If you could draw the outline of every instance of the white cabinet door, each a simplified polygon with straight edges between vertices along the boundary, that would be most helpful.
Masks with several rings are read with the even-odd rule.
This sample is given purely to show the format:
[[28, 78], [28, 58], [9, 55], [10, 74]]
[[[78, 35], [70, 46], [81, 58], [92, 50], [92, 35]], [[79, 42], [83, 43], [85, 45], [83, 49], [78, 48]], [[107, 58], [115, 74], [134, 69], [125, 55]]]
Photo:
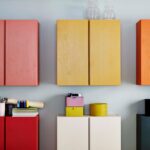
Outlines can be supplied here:
[[88, 150], [88, 122], [89, 118], [87, 117], [57, 117], [57, 150]]
[[90, 117], [90, 150], [121, 150], [121, 118], [118, 116], [110, 116], [106, 117]]

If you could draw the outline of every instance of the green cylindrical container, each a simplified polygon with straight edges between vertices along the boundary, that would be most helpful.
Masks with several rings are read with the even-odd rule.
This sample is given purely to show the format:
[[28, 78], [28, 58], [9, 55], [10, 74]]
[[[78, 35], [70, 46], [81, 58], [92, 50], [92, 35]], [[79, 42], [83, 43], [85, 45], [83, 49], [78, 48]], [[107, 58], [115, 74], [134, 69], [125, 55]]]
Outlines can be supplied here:
[[108, 114], [108, 104], [106, 103], [92, 103], [94, 104], [90, 104], [90, 115], [93, 116], [107, 116]]

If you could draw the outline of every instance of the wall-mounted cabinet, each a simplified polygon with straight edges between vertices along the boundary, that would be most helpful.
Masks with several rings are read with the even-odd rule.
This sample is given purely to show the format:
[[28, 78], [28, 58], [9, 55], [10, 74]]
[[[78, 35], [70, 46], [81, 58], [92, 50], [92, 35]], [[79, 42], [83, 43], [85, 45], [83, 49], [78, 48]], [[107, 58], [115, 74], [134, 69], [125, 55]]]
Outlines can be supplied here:
[[35, 116], [37, 117], [0, 117], [0, 150], [39, 150], [39, 116]]
[[39, 116], [35, 116], [37, 117], [6, 117], [6, 143], [5, 141], [6, 146], [6, 150], [38, 150], [39, 148]]
[[89, 147], [88, 140], [89, 139], [88, 132], [88, 117], [58, 117], [57, 120], [57, 150], [89, 150], [88, 147]]
[[119, 85], [121, 80], [120, 73], [120, 20], [90, 20], [92, 21], [84, 20], [58, 20], [57, 23], [57, 84], [60, 85]]
[[3, 20], [0, 20], [0, 86], [3, 86], [4, 84], [4, 49], [5, 45], [4, 47], [5, 43], [4, 45], [5, 42], [5, 38], [4, 40], [5, 35], [4, 37], [5, 33], [5, 24]]
[[137, 48], [137, 53], [136, 59], [137, 57], [136, 64], [136, 83], [139, 85], [150, 85], [150, 35], [150, 20], [140, 20], [136, 25], [137, 32], [136, 37], [137, 41], [136, 42]]
[[33, 86], [38, 85], [38, 21], [32, 20], [7, 20], [5, 21], [1, 20], [0, 23], [0, 85], [3, 86], [3, 85], [10, 86]]
[[4, 138], [5, 140], [4, 136], [5, 130], [4, 132], [5, 129], [4, 124], [5, 122], [4, 117], [0, 117], [0, 150], [4, 150], [5, 145], [4, 147], [5, 142]]
[[136, 142], [137, 146], [137, 150], [149, 150], [150, 148], [150, 141], [149, 143], [150, 135], [150, 116], [148, 116], [141, 114], [137, 114], [137, 140]]
[[119, 116], [110, 116], [106, 117], [58, 117], [57, 120], [57, 150], [107, 150], [121, 150], [121, 117]]
[[121, 150], [121, 118], [118, 116], [110, 116], [106, 117], [90, 117], [90, 150]]

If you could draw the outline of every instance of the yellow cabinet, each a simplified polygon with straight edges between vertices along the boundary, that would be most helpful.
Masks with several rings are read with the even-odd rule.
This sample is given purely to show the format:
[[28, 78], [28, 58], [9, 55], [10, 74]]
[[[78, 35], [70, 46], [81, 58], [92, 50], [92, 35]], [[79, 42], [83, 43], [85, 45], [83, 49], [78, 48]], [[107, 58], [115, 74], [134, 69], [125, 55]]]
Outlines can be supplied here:
[[86, 20], [60, 20], [58, 21], [57, 22], [57, 84], [60, 85], [88, 85], [88, 21]]
[[120, 36], [120, 21], [118, 20], [94, 20], [90, 21], [90, 85], [119, 85], [120, 83]]
[[120, 20], [89, 20], [91, 21], [85, 20], [58, 20], [57, 23], [57, 84], [60, 85], [119, 85], [121, 80], [120, 73]]

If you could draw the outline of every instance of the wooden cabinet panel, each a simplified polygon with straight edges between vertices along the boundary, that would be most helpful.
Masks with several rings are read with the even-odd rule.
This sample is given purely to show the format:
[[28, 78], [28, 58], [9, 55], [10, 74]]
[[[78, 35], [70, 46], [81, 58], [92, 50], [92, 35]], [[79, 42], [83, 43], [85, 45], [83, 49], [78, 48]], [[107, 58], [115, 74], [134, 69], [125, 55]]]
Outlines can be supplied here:
[[6, 23], [6, 72], [6, 85], [15, 86], [29, 86], [38, 85], [38, 23], [37, 21], [29, 20], [7, 20]]
[[0, 150], [4, 150], [4, 138], [5, 138], [4, 134], [5, 130], [4, 125], [4, 117], [0, 117]]
[[61, 21], [57, 21], [57, 84], [60, 85], [88, 85], [88, 21], [86, 20], [59, 20]]
[[4, 37], [5, 31], [5, 26], [4, 28], [5, 21], [1, 20], [0, 21], [0, 84], [1, 86], [4, 85], [4, 47], [5, 39], [4, 41], [5, 35]]
[[90, 23], [90, 85], [119, 85], [120, 83], [121, 78], [120, 71], [120, 21], [118, 20], [91, 20]]
[[136, 27], [137, 31], [137, 36], [136, 34], [137, 42], [136, 40], [137, 48], [137, 55], [136, 59], [137, 57], [136, 66], [136, 83], [140, 85], [150, 85], [150, 47], [149, 49], [150, 45], [150, 20], [142, 20], [138, 22]]
[[121, 150], [121, 118], [119, 117], [114, 116], [114, 117], [109, 116], [107, 117], [90, 117], [90, 150]]
[[38, 150], [38, 142], [39, 144], [38, 137], [39, 139], [38, 132], [38, 122], [39, 118], [38, 116], [36, 117], [6, 117], [6, 150]]
[[57, 120], [57, 150], [88, 150], [88, 117], [58, 117]]

